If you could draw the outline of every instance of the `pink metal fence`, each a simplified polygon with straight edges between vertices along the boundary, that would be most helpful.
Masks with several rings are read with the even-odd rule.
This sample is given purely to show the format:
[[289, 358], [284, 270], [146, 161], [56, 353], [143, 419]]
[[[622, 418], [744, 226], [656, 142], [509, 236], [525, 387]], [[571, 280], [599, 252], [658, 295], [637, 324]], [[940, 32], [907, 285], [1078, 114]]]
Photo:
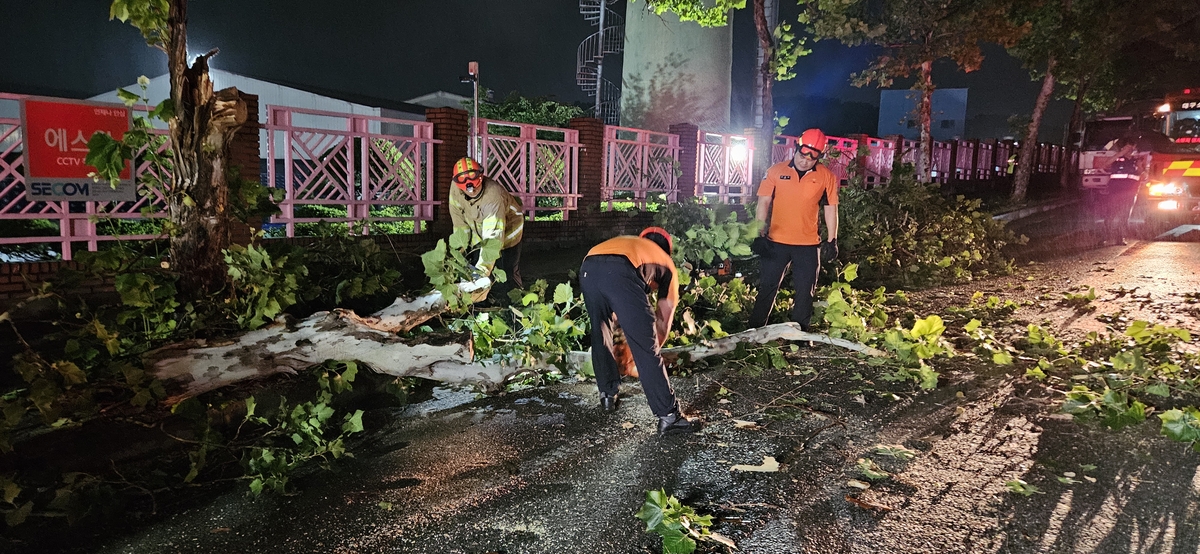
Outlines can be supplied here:
[[869, 187], [881, 184], [890, 177], [896, 154], [896, 141], [866, 137], [865, 142], [867, 149], [866, 157], [862, 164], [865, 183]]
[[714, 196], [720, 203], [739, 204], [744, 203], [746, 199], [753, 196], [755, 183], [751, 183], [751, 175], [754, 150], [753, 139], [748, 136], [711, 133], [699, 131], [697, 150], [696, 196]]
[[578, 158], [580, 145], [577, 130], [481, 119], [478, 125], [478, 133], [481, 139], [481, 157], [487, 175], [502, 184], [522, 202], [527, 218], [537, 217], [538, 212], [558, 212], [565, 221], [578, 204]]
[[[100, 242], [116, 240], [139, 240], [156, 238], [160, 235], [142, 234], [120, 234], [120, 221], [155, 219], [165, 217], [165, 202], [161, 192], [144, 185], [147, 176], [154, 176], [157, 170], [139, 156], [134, 175], [137, 184], [138, 197], [136, 201], [114, 202], [80, 201], [34, 201], [26, 198], [27, 185], [24, 174], [25, 139], [19, 118], [0, 118], [0, 220], [40, 221], [58, 229], [57, 235], [19, 236], [0, 237], [0, 245], [46, 244], [58, 249], [58, 254], [65, 260], [72, 260], [74, 251], [73, 243], [85, 243], [89, 251], [97, 250]], [[16, 106], [25, 96], [0, 93], [0, 101]], [[164, 143], [159, 150], [164, 152], [169, 146]], [[170, 175], [159, 175], [165, 178], [169, 183]], [[95, 186], [107, 186], [104, 182]], [[156, 134], [166, 134], [160, 130]]]
[[[844, 184], [849, 180], [849, 167], [857, 153], [858, 140], [854, 139], [838, 137], [828, 137], [823, 162], [838, 178]], [[783, 135], [777, 135], [773, 146], [771, 163], [776, 163], [790, 159], [794, 154], [799, 137]]]
[[269, 106], [266, 126], [269, 184], [286, 189], [286, 197], [280, 204], [281, 215], [272, 218], [272, 222], [285, 225], [287, 237], [295, 236], [295, 224], [321, 221], [360, 222], [368, 220], [378, 222], [413, 221], [413, 232], [420, 232], [424, 221], [432, 221], [435, 207], [433, 153], [433, 124], [390, 118]]
[[677, 169], [679, 162], [679, 139], [678, 135], [614, 126], [605, 126], [603, 179], [602, 184], [602, 200], [608, 202], [608, 209], [612, 209], [614, 200], [631, 200], [638, 209], [645, 209], [647, 201], [659, 198], [668, 203], [676, 202], [678, 194]]

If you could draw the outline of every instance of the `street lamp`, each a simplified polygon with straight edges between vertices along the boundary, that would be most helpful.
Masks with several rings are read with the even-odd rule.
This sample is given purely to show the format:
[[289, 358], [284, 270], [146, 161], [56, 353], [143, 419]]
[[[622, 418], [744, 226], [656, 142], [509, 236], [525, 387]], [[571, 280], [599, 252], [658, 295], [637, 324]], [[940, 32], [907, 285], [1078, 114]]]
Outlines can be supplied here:
[[470, 128], [470, 142], [468, 150], [468, 156], [477, 161], [482, 162], [478, 157], [479, 152], [478, 139], [478, 127], [479, 85], [479, 69], [477, 60], [469, 62], [467, 76], [460, 77], [460, 82], [466, 83], [468, 82], [472, 83], [473, 89], [473, 111]]

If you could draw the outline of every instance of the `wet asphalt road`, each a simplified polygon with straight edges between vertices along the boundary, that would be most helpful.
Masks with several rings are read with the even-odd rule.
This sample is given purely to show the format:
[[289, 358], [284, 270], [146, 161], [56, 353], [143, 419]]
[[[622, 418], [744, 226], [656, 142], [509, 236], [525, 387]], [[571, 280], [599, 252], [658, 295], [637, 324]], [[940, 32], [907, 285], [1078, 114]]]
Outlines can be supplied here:
[[[598, 410], [594, 383], [567, 382], [493, 398], [439, 389], [437, 399], [402, 410], [375, 410], [367, 416], [368, 431], [353, 448], [359, 457], [297, 479], [298, 495], [248, 498], [239, 487], [188, 510], [81, 552], [192, 552], [633, 553], [661, 551], [660, 541], [633, 516], [648, 490], [662, 488], [717, 519], [714, 530], [735, 539], [742, 553], [822, 552], [1200, 552], [1200, 455], [1159, 437], [1154, 422], [1111, 433], [1055, 414], [1054, 400], [1016, 376], [972, 371], [969, 362], [945, 369], [939, 389], [886, 400], [850, 389], [870, 369], [843, 357], [839, 350], [820, 348], [788, 357], [797, 376], [775, 371], [752, 377], [724, 368], [672, 379], [686, 411], [708, 421], [701, 434], [661, 439], [654, 435], [652, 416], [635, 383], [626, 383], [621, 409], [611, 416]], [[1096, 288], [1099, 314], [1122, 309], [1134, 316], [1200, 330], [1188, 299], [1200, 291], [1200, 242], [1141, 242], [1092, 250], [1051, 263], [1022, 266], [1017, 275], [934, 292], [964, 302], [973, 290], [995, 291], [1005, 297], [1056, 295], [1082, 285]], [[848, 479], [859, 477], [854, 463], [879, 443], [903, 444], [918, 454], [908, 463], [873, 457], [895, 477], [857, 496], [891, 511], [867, 510], [846, 501]], [[1045, 302], [1025, 318], [1047, 322], [1064, 335], [1104, 327], [1088, 316]], [[767, 418], [761, 409], [792, 390], [804, 397], [806, 409], [793, 417]], [[783, 463], [778, 473], [733, 473], [732, 464], [759, 465], [769, 455]], [[1042, 492], [1025, 498], [1007, 493], [1004, 482], [1018, 477], [1038, 486]], [[765, 429], [736, 429], [733, 418], [760, 422]], [[1063, 484], [1057, 478], [1074, 472], [1079, 483]]]

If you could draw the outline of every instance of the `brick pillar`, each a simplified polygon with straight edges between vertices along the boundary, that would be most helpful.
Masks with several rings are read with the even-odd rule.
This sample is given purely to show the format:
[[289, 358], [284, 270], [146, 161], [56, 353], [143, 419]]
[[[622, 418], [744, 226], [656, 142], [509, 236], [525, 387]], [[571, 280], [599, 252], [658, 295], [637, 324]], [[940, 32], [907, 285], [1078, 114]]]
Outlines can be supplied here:
[[594, 118], [574, 118], [569, 121], [568, 127], [578, 131], [578, 139], [581, 144], [578, 160], [578, 191], [580, 195], [577, 213], [586, 216], [598, 212], [601, 208], [605, 149], [604, 135], [606, 126], [601, 120]]
[[431, 229], [434, 233], [448, 235], [452, 229], [448, 203], [448, 190], [453, 177], [453, 166], [456, 161], [467, 156], [469, 139], [469, 114], [465, 110], [444, 107], [426, 109], [426, 120], [433, 124], [433, 137], [443, 142], [434, 146], [434, 199], [442, 202], [437, 206]]
[[696, 196], [698, 143], [699, 129], [696, 125], [688, 123], [672, 124], [669, 128], [669, 133], [679, 136], [680, 151], [679, 156], [681, 174], [677, 180], [679, 189], [678, 199], [680, 202]]
[[[259, 181], [261, 172], [259, 104], [258, 96], [239, 91], [240, 98], [246, 103], [247, 115], [246, 121], [235, 133], [229, 145], [228, 167], [236, 171], [240, 179]], [[262, 226], [262, 220], [257, 218], [243, 225], [234, 221], [230, 229], [230, 239], [232, 244], [247, 245]]]

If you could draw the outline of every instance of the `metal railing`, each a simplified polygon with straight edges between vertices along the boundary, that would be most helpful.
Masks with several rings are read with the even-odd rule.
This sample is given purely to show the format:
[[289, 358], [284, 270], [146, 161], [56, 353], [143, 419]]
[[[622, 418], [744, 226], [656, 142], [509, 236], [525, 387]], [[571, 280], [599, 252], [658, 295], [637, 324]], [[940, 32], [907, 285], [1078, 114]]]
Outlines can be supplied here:
[[648, 201], [674, 203], [678, 198], [679, 137], [673, 134], [606, 125], [604, 140], [604, 160], [601, 198], [608, 203], [608, 209], [612, 210], [614, 201], [632, 201], [635, 207], [644, 210]]
[[285, 226], [287, 237], [295, 236], [296, 224], [321, 221], [348, 222], [412, 222], [412, 232], [422, 232], [423, 222], [432, 221], [435, 207], [433, 153], [434, 144], [432, 124], [391, 118], [269, 106], [267, 123], [264, 128], [268, 145], [267, 173], [269, 185], [286, 190], [285, 198], [279, 206], [282, 213], [270, 221]]
[[562, 220], [568, 219], [570, 212], [578, 207], [578, 158], [580, 145], [577, 130], [491, 120], [479, 119], [478, 132], [481, 142], [481, 161], [488, 176], [501, 184], [522, 202], [527, 218], [536, 218], [540, 212], [550, 212], [551, 216], [561, 213]]
[[696, 196], [714, 197], [719, 203], [738, 204], [745, 203], [747, 198], [753, 198], [756, 183], [751, 182], [754, 147], [752, 137], [741, 135], [710, 133], [701, 130], [698, 134], [696, 180]]

